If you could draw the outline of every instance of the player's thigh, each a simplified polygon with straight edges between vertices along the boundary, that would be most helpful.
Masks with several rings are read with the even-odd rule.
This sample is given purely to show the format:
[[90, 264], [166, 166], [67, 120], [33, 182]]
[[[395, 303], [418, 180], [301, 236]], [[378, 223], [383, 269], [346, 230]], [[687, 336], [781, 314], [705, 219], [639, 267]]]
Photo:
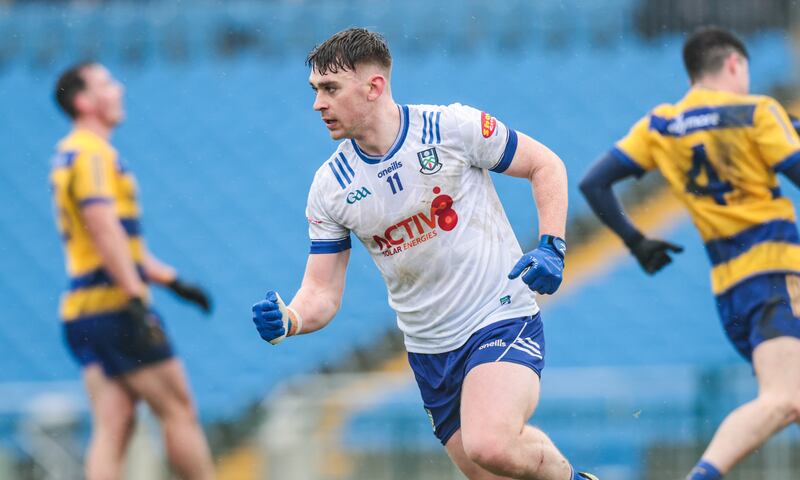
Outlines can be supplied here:
[[495, 475], [483, 469], [471, 460], [465, 452], [463, 447], [461, 430], [457, 430], [450, 438], [445, 446], [446, 451], [453, 462], [466, 477], [470, 480], [502, 480], [506, 478]]
[[135, 417], [136, 395], [128, 389], [118, 380], [106, 376], [99, 364], [91, 364], [83, 369], [83, 377], [90, 401], [92, 413], [96, 428], [110, 430], [123, 433], [130, 428]]
[[193, 407], [187, 378], [182, 365], [178, 359], [173, 357], [167, 360], [138, 369], [123, 376], [125, 384], [145, 401], [157, 416], [162, 417], [170, 415], [183, 415], [188, 414], [193, 415]]
[[800, 404], [800, 339], [788, 336], [783, 336], [771, 339], [759, 344], [753, 352], [753, 364], [759, 384], [759, 388], [762, 394], [776, 393], [795, 398]]
[[530, 367], [516, 363], [500, 361], [480, 364], [471, 369], [464, 380], [461, 401], [461, 414], [462, 434], [469, 437], [478, 436], [494, 436], [519, 435], [538, 404], [540, 388], [539, 375]]

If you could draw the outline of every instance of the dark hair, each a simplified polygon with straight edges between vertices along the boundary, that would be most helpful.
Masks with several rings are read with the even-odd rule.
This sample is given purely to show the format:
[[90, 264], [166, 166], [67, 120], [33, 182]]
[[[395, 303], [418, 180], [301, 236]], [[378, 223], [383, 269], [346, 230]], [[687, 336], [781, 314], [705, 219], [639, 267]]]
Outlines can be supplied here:
[[76, 118], [77, 114], [74, 103], [75, 96], [86, 88], [86, 83], [83, 77], [83, 69], [97, 64], [91, 60], [73, 65], [61, 74], [56, 84], [54, 95], [56, 101], [62, 110], [72, 119]]
[[391, 67], [392, 59], [385, 39], [381, 34], [362, 28], [350, 28], [337, 33], [321, 44], [316, 46], [307, 56], [306, 64], [313, 69], [323, 75], [328, 72], [337, 73], [340, 69], [353, 71], [358, 64], [369, 63], [377, 64], [387, 69]]
[[683, 49], [683, 56], [684, 64], [691, 80], [694, 81], [706, 74], [716, 72], [721, 69], [726, 58], [733, 52], [737, 52], [746, 58], [749, 58], [745, 45], [732, 32], [713, 26], [706, 26], [695, 31], [686, 39]]

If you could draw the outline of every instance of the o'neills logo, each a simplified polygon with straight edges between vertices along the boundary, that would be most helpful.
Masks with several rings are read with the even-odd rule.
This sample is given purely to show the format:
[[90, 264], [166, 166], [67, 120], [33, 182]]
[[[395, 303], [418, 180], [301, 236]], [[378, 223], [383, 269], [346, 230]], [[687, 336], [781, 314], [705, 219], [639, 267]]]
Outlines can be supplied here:
[[378, 178], [381, 178], [390, 174], [403, 166], [402, 162], [398, 161], [393, 161], [390, 166], [379, 171], [377, 175]]
[[496, 128], [496, 119], [489, 114], [485, 112], [481, 112], [481, 116], [482, 134], [484, 138], [489, 138], [494, 132]]
[[414, 247], [438, 236], [437, 228], [446, 231], [453, 230], [458, 222], [458, 214], [452, 209], [453, 199], [449, 195], [441, 194], [441, 190], [438, 186], [433, 188], [433, 193], [437, 195], [431, 203], [430, 212], [419, 212], [387, 228], [382, 235], [373, 235], [373, 239], [385, 257], [390, 256]]

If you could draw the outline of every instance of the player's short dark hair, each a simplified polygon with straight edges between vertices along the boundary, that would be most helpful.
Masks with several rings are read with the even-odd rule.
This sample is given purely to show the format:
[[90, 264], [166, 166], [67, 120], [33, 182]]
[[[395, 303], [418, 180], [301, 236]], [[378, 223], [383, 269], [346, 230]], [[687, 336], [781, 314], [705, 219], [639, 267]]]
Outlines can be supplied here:
[[74, 65], [65, 70], [57, 80], [54, 95], [56, 101], [60, 107], [70, 118], [75, 119], [77, 115], [74, 103], [75, 97], [86, 88], [86, 83], [83, 74], [83, 69], [97, 64], [93, 61], [86, 61]]
[[706, 74], [718, 72], [722, 67], [725, 60], [731, 53], [736, 52], [749, 59], [747, 50], [743, 42], [728, 30], [712, 26], [698, 28], [686, 39], [683, 49], [683, 56], [684, 64], [691, 80], [694, 81]]
[[307, 56], [306, 64], [324, 76], [327, 72], [336, 73], [340, 70], [347, 70], [354, 71], [359, 64], [371, 63], [379, 65], [387, 69], [391, 67], [392, 61], [387, 42], [381, 34], [362, 28], [350, 28], [337, 33], [321, 44], [316, 46]]

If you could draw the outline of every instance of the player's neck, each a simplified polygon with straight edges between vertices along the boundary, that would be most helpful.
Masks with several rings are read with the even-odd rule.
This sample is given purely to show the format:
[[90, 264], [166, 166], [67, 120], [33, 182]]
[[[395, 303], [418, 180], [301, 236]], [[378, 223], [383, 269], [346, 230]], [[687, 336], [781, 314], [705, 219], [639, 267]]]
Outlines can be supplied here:
[[732, 93], [738, 93], [736, 88], [725, 78], [719, 78], [712, 77], [699, 80], [692, 85], [692, 89], [699, 89], [723, 92]]
[[393, 145], [398, 135], [401, 124], [400, 110], [393, 101], [375, 111], [374, 117], [370, 118], [364, 131], [354, 138], [360, 149], [368, 155], [379, 156], [385, 155]]
[[74, 129], [87, 130], [97, 135], [106, 140], [110, 140], [113, 129], [113, 127], [106, 124], [96, 118], [83, 118], [75, 120], [73, 124]]

